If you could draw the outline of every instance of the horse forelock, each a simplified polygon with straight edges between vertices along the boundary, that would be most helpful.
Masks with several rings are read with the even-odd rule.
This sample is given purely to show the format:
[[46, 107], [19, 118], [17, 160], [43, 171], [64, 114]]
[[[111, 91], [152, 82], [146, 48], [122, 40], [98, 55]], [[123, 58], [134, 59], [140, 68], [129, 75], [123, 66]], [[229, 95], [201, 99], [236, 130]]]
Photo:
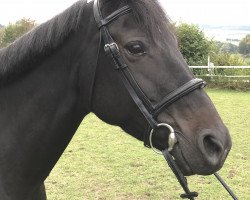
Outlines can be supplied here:
[[167, 39], [166, 37], [165, 39], [166, 33], [171, 33], [172, 37], [173, 35], [173, 27], [169, 18], [158, 1], [159, 0], [119, 0], [121, 1], [113, 0], [100, 0], [101, 4], [102, 12], [104, 12], [104, 17], [118, 9], [118, 7], [121, 7], [127, 4], [131, 7], [134, 19], [141, 29], [145, 31], [146, 35], [154, 41], [158, 41], [163, 42], [165, 41], [162, 41]]
[[165, 12], [157, 0], [127, 0], [131, 7], [132, 7], [133, 13], [134, 16], [138, 24], [146, 31], [147, 35], [155, 40], [161, 41], [163, 38], [164, 33], [171, 31], [171, 27], [172, 27], [169, 19]]

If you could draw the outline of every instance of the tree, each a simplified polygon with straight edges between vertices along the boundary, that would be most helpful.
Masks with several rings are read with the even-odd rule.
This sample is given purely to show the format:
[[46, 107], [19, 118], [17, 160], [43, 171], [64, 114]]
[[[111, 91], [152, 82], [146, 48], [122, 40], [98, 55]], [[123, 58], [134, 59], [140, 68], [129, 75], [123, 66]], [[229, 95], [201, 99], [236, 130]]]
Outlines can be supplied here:
[[[211, 60], [214, 64], [216, 66], [244, 66], [248, 64], [245, 61], [245, 60], [241, 54], [220, 53], [219, 53], [217, 54], [212, 54], [211, 56]], [[228, 69], [216, 68], [214, 72], [215, 74], [224, 75], [249, 75], [249, 70], [245, 69]]]
[[220, 54], [213, 54], [211, 57], [211, 59], [215, 66], [242, 66], [246, 65], [246, 63], [243, 57], [239, 54], [222, 53], [218, 53]]
[[225, 53], [232, 53], [233, 54], [238, 53], [238, 46], [231, 43], [223, 43], [220, 49], [220, 52]]
[[247, 35], [247, 36], [240, 41], [239, 46], [239, 53], [240, 53], [244, 55], [250, 54], [250, 34]]
[[[0, 24], [0, 45], [1, 45], [1, 41], [3, 37], [4, 31], [4, 26]], [[1, 46], [0, 47], [1, 49]]]
[[4, 34], [4, 30], [2, 29], [0, 29], [0, 49], [1, 47], [1, 42]]
[[15, 23], [16, 24], [11, 24], [11, 23], [3, 29], [1, 29], [0, 34], [0, 48], [3, 47], [4, 47], [11, 43], [22, 35], [30, 30], [36, 26], [34, 25], [36, 25], [34, 20], [28, 19], [23, 18]]
[[207, 58], [209, 53], [211, 49], [212, 42], [207, 40], [205, 37], [204, 33], [200, 30], [198, 26], [194, 25], [190, 25], [185, 23], [182, 23], [176, 27], [176, 32], [178, 40], [180, 50], [186, 60], [189, 66], [190, 65], [207, 65]]

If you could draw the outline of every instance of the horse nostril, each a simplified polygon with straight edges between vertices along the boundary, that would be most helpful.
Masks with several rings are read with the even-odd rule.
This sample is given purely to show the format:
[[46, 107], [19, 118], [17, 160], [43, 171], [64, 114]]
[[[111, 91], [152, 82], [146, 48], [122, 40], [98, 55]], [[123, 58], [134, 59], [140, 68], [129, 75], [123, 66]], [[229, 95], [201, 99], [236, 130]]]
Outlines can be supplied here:
[[220, 144], [219, 143], [214, 137], [207, 135], [209, 136], [205, 136], [203, 142], [205, 150], [208, 155], [208, 156], [212, 157], [214, 156], [219, 157], [221, 155], [222, 149], [222, 145]]
[[223, 151], [223, 146], [220, 141], [213, 136], [209, 134], [201, 138], [199, 145], [199, 146], [204, 158], [209, 165], [215, 167], [221, 164], [221, 160], [223, 155], [224, 149]]
[[196, 139], [197, 145], [200, 155], [201, 166], [203, 175], [208, 175], [213, 173], [219, 170], [223, 165], [226, 158], [231, 147], [231, 140], [228, 133], [228, 130], [222, 127], [223, 128], [212, 130], [214, 129], [202, 129], [197, 135]]

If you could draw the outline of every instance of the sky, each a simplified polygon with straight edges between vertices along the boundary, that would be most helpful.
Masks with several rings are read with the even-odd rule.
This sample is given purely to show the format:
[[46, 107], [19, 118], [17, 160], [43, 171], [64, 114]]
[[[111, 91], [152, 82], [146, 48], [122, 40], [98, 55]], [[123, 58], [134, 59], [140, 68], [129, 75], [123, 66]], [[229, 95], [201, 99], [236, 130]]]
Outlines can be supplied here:
[[[178, 21], [197, 24], [218, 25], [231, 25], [235, 26], [244, 25], [250, 25], [250, 0], [159, 0], [163, 6], [172, 21]], [[24, 17], [34, 20], [38, 23], [45, 22], [71, 5], [78, 0], [9, 0], [0, 0], [0, 24], [6, 25], [10, 22], [13, 23], [18, 20]]]

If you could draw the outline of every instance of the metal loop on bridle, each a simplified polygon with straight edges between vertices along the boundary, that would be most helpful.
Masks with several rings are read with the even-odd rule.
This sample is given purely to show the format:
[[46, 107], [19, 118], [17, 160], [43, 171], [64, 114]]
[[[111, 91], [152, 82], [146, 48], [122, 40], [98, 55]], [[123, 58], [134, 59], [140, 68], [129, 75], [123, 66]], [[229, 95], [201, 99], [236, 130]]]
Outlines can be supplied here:
[[109, 54], [107, 55], [112, 54], [117, 54], [118, 51], [119, 53], [119, 48], [117, 44], [114, 42], [110, 44], [105, 44], [104, 49], [105, 53]]
[[[175, 135], [174, 130], [171, 125], [164, 123], [162, 123], [157, 125], [157, 128], [162, 127], [166, 127], [170, 132], [168, 142], [168, 151], [170, 152], [173, 148], [174, 146], [177, 142], [176, 136]], [[162, 155], [162, 151], [159, 150], [154, 147], [152, 141], [153, 134], [155, 130], [153, 129], [152, 129], [149, 136], [149, 142], [150, 146], [155, 153]]]

